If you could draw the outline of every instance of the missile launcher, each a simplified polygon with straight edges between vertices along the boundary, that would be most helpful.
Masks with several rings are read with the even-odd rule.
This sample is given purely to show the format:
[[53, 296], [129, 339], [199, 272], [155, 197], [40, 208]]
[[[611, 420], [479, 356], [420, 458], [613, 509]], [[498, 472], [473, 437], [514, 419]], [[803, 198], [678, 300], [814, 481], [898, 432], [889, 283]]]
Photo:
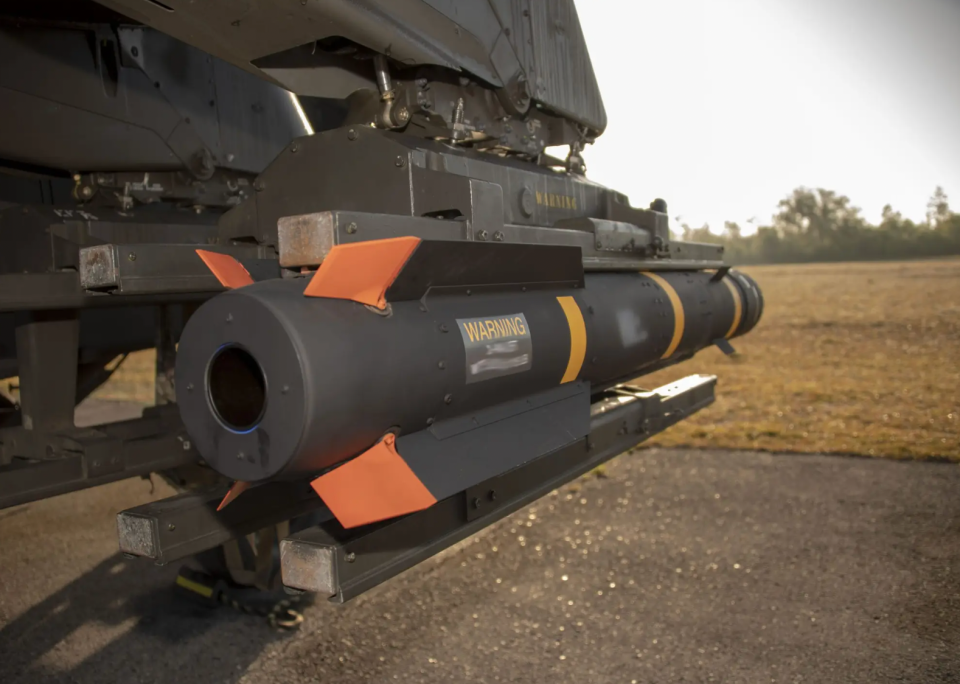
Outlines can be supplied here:
[[[191, 556], [220, 564], [235, 582], [313, 591], [344, 602], [711, 404], [716, 378], [699, 374], [661, 388], [641, 389], [635, 379], [714, 346], [732, 353], [731, 341], [756, 327], [764, 302], [756, 282], [724, 263], [722, 246], [672, 240], [663, 199], [635, 208], [625, 195], [587, 179], [582, 150], [603, 132], [607, 120], [572, 1], [463, 2], [352, 0], [321, 3], [106, 0], [102, 2], [38, 0], [0, 9], [0, 121], [0, 377], [19, 376], [19, 397], [0, 397], [0, 508], [129, 477], [159, 473], [182, 491], [178, 496], [119, 513], [120, 550], [164, 564]], [[155, 400], [139, 419], [77, 426], [74, 407], [103, 384], [130, 353], [156, 348]]]

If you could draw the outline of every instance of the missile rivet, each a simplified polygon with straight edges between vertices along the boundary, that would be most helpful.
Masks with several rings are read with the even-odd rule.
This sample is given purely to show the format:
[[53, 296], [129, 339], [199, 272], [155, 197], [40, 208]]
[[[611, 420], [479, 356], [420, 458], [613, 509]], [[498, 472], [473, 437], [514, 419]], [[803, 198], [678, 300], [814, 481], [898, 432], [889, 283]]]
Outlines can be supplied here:
[[444, 361], [439, 361], [438, 364], [438, 368], [441, 369], [441, 370], [446, 368], [446, 365]]
[[526, 292], [528, 287], [524, 286], [521, 288], [522, 292]]
[[479, 498], [474, 498], [472, 504], [475, 509], [479, 509], [481, 505], [481, 502]]
[[467, 288], [466, 293], [467, 296], [471, 296], [472, 294], [472, 292], [469, 288], [468, 290]]
[[352, 222], [347, 225], [346, 230], [347, 234], [355, 234], [357, 231], [357, 224], [353, 222]]
[[345, 558], [346, 562], [351, 563], [355, 562], [356, 558], [356, 554], [352, 552], [345, 554]]
[[442, 323], [439, 327], [440, 331], [444, 333], [448, 332], [448, 330], [449, 330], [447, 325]]
[[444, 402], [447, 404], [451, 404], [453, 400], [453, 395], [451, 394], [446, 394], [444, 398]]
[[347, 134], [348, 140], [352, 141], [356, 140], [358, 136], [356, 130], [351, 128], [352, 129], [349, 129]]
[[228, 313], [225, 320], [229, 323], [233, 321], [233, 315]]
[[175, 531], [176, 527], [175, 524], [171, 523], [169, 524], [168, 525], [168, 531], [172, 532]]

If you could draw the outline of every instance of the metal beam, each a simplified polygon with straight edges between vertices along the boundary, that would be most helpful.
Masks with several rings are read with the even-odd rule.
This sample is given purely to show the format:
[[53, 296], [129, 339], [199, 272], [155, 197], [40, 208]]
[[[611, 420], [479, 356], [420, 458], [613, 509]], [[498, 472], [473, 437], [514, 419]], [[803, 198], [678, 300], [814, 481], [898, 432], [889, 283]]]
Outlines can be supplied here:
[[591, 407], [591, 435], [549, 455], [448, 498], [423, 511], [400, 518], [348, 531], [333, 520], [284, 539], [280, 546], [283, 581], [289, 588], [319, 593], [340, 604], [372, 588], [523, 507], [560, 486], [634, 446], [714, 401], [715, 376], [695, 375], [650, 392], [623, 385], [607, 393]]

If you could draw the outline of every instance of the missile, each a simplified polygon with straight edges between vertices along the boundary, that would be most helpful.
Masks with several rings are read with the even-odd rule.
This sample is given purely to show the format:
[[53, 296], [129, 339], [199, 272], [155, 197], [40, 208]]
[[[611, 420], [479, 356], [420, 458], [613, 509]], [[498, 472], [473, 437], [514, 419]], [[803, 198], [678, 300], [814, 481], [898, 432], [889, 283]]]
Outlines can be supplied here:
[[763, 298], [754, 280], [733, 270], [583, 273], [579, 247], [439, 241], [402, 237], [335, 246], [313, 276], [255, 281], [230, 256], [201, 252], [200, 256], [230, 290], [209, 300], [191, 317], [180, 339], [176, 367], [177, 399], [185, 426], [207, 465], [244, 486], [276, 479], [310, 478], [317, 493], [345, 527], [353, 527], [413, 512], [583, 438], [589, 431], [590, 397], [608, 387], [685, 359], [714, 344], [729, 351], [729, 341], [750, 331], [762, 316]]

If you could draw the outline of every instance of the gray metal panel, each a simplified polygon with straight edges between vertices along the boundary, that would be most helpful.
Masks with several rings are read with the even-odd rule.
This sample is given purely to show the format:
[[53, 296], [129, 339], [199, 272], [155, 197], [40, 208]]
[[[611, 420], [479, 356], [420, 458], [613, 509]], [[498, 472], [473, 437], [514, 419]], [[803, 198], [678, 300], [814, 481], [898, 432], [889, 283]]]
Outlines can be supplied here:
[[[105, 5], [260, 76], [273, 79], [291, 89], [318, 94], [318, 86], [310, 84], [310, 74], [292, 75], [283, 71], [262, 72], [254, 65], [256, 61], [331, 37], [343, 37], [407, 65], [434, 65], [468, 72], [498, 89], [508, 84], [506, 80], [522, 68], [538, 102], [600, 133], [606, 126], [606, 117], [575, 9], [573, 0], [505, 0], [457, 2], [453, 0], [333, 0], [297, 3], [278, 0], [240, 3], [233, 0], [168, 0], [169, 12], [157, 4], [138, 0], [98, 0]], [[510, 30], [509, 45], [496, 49], [498, 40]], [[311, 76], [322, 78], [322, 71]]]
[[488, 61], [489, 53], [478, 39], [450, 19], [420, 0], [328, 0], [324, 2], [295, 3], [282, 0], [265, 0], [256, 3], [231, 0], [208, 0], [198, 3], [187, 0], [167, 0], [172, 13], [155, 4], [141, 0], [99, 0], [102, 4], [255, 73], [254, 60], [333, 36], [341, 36], [407, 64], [432, 64], [454, 69], [466, 69], [495, 86], [502, 86]]
[[533, 98], [557, 112], [582, 123], [599, 132], [603, 131], [607, 124], [607, 118], [573, 0], [530, 0], [530, 5], [535, 63], [535, 72], [528, 75], [533, 85]]
[[0, 158], [69, 171], [156, 171], [184, 169], [198, 170], [198, 155], [207, 154], [211, 161], [208, 173], [218, 166], [254, 173], [261, 171], [290, 139], [308, 133], [288, 92], [151, 29], [120, 29], [116, 35], [104, 25], [87, 29], [36, 27], [0, 28]]

